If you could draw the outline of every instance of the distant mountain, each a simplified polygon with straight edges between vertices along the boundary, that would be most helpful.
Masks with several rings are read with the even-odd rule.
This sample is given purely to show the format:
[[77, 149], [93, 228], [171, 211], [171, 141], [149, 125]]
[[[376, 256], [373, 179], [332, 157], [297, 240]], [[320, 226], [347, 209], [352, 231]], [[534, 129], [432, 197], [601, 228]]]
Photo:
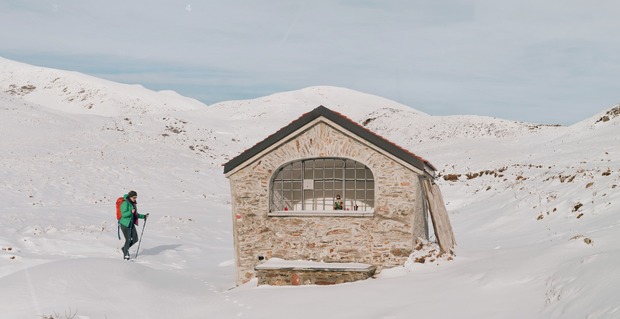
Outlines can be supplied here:
[[320, 105], [327, 107], [344, 115], [356, 121], [362, 121], [365, 115], [380, 109], [392, 109], [420, 115], [427, 115], [410, 107], [385, 98], [340, 87], [326, 86], [315, 86], [298, 90], [273, 94], [268, 96], [248, 100], [220, 102], [211, 106], [219, 111], [229, 112], [231, 116], [238, 119], [265, 117], [268, 113], [272, 117], [297, 118], [302, 114], [310, 111]]
[[97, 78], [80, 73], [33, 66], [5, 59], [0, 57], [0, 91], [27, 101], [69, 113], [74, 113], [113, 116], [124, 114], [142, 114], [205, 108], [204, 104], [196, 100], [184, 97], [172, 91], [166, 91], [154, 92], [139, 85], [130, 85], [117, 83]]

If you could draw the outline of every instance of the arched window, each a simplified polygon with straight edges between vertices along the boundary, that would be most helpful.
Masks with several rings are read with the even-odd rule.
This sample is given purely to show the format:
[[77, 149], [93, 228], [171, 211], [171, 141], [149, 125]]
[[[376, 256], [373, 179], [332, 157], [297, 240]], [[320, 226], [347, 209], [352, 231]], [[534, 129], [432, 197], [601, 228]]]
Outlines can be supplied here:
[[306, 159], [292, 162], [281, 167], [274, 173], [270, 186], [270, 212], [299, 211], [340, 211], [344, 214], [348, 211], [373, 212], [375, 200], [374, 177], [370, 169], [363, 164], [350, 159], [334, 158], [320, 158], [318, 159]]

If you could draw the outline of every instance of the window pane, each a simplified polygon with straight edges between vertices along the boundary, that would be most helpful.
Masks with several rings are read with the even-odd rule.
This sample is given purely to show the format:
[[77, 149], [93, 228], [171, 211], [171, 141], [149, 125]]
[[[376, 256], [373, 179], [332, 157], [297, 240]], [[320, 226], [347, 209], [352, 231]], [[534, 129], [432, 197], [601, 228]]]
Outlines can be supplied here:
[[292, 173], [290, 169], [286, 169], [282, 171], [282, 178], [285, 179], [291, 179], [292, 175]]
[[362, 168], [363, 169], [356, 169], [356, 178], [359, 179], [365, 179], [366, 177], [366, 173], [365, 175], [366, 170]]
[[334, 177], [339, 179], [343, 179], [343, 169], [337, 169], [336, 168]]
[[275, 180], [277, 181], [274, 181], [273, 186], [272, 184], [273, 189], [277, 190], [278, 191], [282, 189], [282, 183], [283, 182]]
[[324, 168], [332, 168], [334, 167], [333, 160], [334, 159], [324, 159], [323, 162]]
[[346, 159], [345, 162], [345, 166], [348, 168], [355, 168], [356, 166], [356, 164], [361, 164], [363, 167], [363, 164], [357, 162], [351, 159]]
[[327, 203], [331, 203], [329, 204], [330, 206], [333, 202], [335, 198], [336, 193], [332, 190], [326, 190], [324, 194], [324, 198]]
[[315, 179], [323, 179], [324, 177], [324, 170], [321, 168], [316, 168], [313, 170], [314, 178]]
[[325, 182], [324, 185], [324, 189], [329, 190], [333, 190], [334, 188], [334, 183], [332, 182]]
[[334, 167], [337, 169], [343, 169], [345, 166], [345, 161], [341, 159], [334, 159]]
[[310, 160], [313, 162], [314, 168], [324, 168], [324, 160], [322, 159], [318, 159], [316, 160]]
[[356, 187], [357, 184], [357, 188], [363, 188], [365, 183], [361, 182], [361, 187], [359, 187], [360, 182], [350, 181], [346, 181], [345, 184], [345, 189], [348, 190], [354, 190]]
[[345, 170], [345, 178], [347, 179], [351, 179], [351, 180], [355, 178], [355, 169], [347, 168]]
[[296, 180], [301, 180], [302, 178], [302, 171], [300, 169], [296, 169], [294, 170], [293, 170], [292, 174], [292, 178]]
[[292, 199], [294, 203], [300, 203], [302, 198], [301, 195], [301, 190], [294, 190], [292, 193]]
[[356, 199], [355, 196], [355, 191], [351, 190], [347, 190], [346, 192], [345, 190], [345, 195], [344, 197], [347, 204], [350, 204], [355, 203]]
[[274, 180], [278, 180], [282, 179], [282, 170], [280, 170], [276, 172], [276, 176], [275, 176]]
[[355, 195], [357, 199], [361, 199], [362, 200], [366, 198], [366, 191], [364, 190], [357, 190]]
[[372, 210], [374, 207], [374, 200], [370, 199], [365, 202], [366, 206], [365, 205], [365, 210]]
[[334, 170], [332, 169], [325, 169], [324, 174], [324, 178], [333, 178], [334, 176]]
[[317, 197], [316, 201], [317, 205], [317, 210], [331, 210], [331, 200], [328, 201], [327, 202], [325, 197]]
[[310, 190], [305, 190], [304, 193], [304, 209], [307, 210], [316, 210], [316, 201], [314, 197], [314, 191]]
[[367, 168], [366, 167], [365, 172], [366, 179], [370, 180], [374, 179], [374, 177], [371, 170]]
[[374, 189], [368, 189], [366, 192], [366, 198], [367, 200], [374, 199]]
[[282, 192], [283, 198], [286, 203], [288, 203], [289, 208], [291, 207], [290, 202], [292, 199], [292, 191], [288, 190], [286, 190]]
[[337, 192], [338, 191], [342, 192], [344, 190], [343, 186], [344, 186], [342, 181], [335, 181], [334, 184], [334, 188]]

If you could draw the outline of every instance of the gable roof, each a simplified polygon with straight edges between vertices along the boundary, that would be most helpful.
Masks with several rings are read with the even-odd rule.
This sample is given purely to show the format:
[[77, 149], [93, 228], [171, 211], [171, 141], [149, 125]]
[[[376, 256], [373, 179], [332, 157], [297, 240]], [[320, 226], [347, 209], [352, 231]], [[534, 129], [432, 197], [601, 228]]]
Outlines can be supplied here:
[[324, 117], [377, 147], [424, 172], [428, 172], [428, 169], [436, 172], [436, 168], [426, 160], [408, 151], [367, 129], [354, 121], [339, 113], [331, 110], [321, 105], [313, 110], [304, 114], [300, 117], [263, 140], [230, 160], [224, 164], [224, 174], [229, 172], [277, 142], [295, 132], [309, 123], [320, 117]]

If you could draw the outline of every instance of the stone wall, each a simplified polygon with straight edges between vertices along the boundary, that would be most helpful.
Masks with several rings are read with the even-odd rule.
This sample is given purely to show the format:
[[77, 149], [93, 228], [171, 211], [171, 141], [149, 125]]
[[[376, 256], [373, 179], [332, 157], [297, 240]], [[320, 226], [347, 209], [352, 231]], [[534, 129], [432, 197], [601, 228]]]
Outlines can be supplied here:
[[339, 270], [317, 269], [257, 269], [258, 285], [274, 285], [278, 286], [293, 285], [331, 285], [368, 279], [374, 275], [376, 269], [374, 266], [363, 270]]
[[[413, 250], [415, 238], [428, 238], [426, 214], [424, 210], [420, 180], [416, 172], [343, 133], [324, 122], [320, 122], [300, 134], [288, 140], [258, 159], [229, 176], [232, 196], [233, 228], [237, 269], [237, 284], [242, 284], [255, 277], [255, 268], [260, 256], [267, 258], [277, 257], [288, 260], [310, 260], [330, 262], [358, 262], [376, 265], [378, 269], [402, 265]], [[269, 184], [273, 174], [280, 166], [301, 159], [322, 157], [349, 158], [364, 164], [373, 172], [375, 180], [375, 214], [371, 217], [328, 217], [324, 216], [298, 217], [269, 217]]]

